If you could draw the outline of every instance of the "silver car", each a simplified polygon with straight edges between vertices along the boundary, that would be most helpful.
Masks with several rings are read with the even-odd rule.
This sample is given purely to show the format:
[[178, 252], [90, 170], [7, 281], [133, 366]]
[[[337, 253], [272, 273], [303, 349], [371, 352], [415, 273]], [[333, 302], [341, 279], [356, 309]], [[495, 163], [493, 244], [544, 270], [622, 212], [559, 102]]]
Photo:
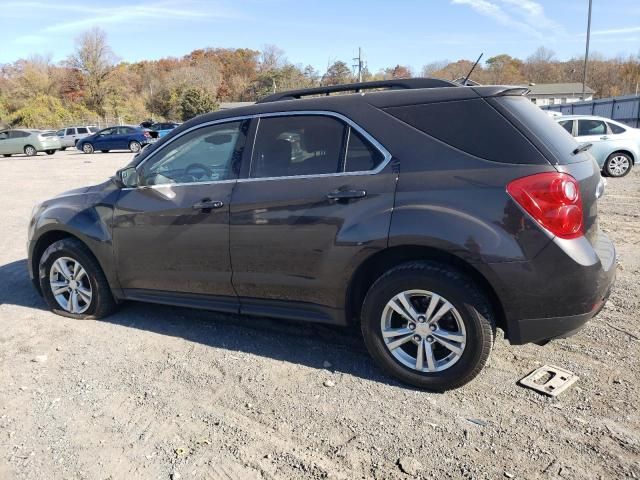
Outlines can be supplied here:
[[588, 143], [592, 144], [590, 152], [595, 158], [605, 174], [612, 177], [621, 177], [627, 175], [640, 156], [640, 129], [633, 128], [610, 119], [596, 116], [584, 116], [573, 115], [556, 117], [554, 120], [568, 132], [573, 135], [577, 142], [581, 144]]
[[81, 139], [95, 133], [100, 129], [94, 126], [74, 126], [72, 127], [67, 127], [56, 132], [56, 136], [57, 135], [61, 143], [61, 150], [64, 150], [68, 147], [75, 147], [76, 143]]
[[49, 155], [53, 155], [55, 151], [61, 149], [61, 145], [59, 140], [56, 136], [55, 132], [27, 129], [14, 129], [10, 130], [4, 130], [0, 131], [0, 153], [7, 158], [14, 154], [24, 154], [28, 156], [33, 156], [42, 151], [46, 152]]

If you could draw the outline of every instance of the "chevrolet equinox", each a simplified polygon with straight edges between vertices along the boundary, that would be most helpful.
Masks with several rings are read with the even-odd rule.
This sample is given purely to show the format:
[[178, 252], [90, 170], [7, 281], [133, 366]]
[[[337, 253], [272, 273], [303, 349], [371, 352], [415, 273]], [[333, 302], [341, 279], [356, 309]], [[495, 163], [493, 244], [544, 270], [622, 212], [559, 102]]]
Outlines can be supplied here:
[[613, 244], [597, 226], [597, 200], [605, 187], [592, 154], [525, 97], [526, 89], [496, 86], [463, 87], [438, 79], [413, 79], [299, 90], [270, 95], [255, 105], [207, 114], [190, 120], [135, 156], [130, 164], [104, 183], [71, 191], [35, 206], [29, 228], [28, 269], [34, 284], [55, 313], [80, 320], [108, 316], [120, 302], [131, 300], [339, 325], [359, 324], [370, 355], [385, 372], [408, 384], [435, 391], [459, 387], [474, 378], [486, 363], [499, 327], [511, 344], [540, 343], [572, 334], [603, 308], [614, 280], [616, 256]]

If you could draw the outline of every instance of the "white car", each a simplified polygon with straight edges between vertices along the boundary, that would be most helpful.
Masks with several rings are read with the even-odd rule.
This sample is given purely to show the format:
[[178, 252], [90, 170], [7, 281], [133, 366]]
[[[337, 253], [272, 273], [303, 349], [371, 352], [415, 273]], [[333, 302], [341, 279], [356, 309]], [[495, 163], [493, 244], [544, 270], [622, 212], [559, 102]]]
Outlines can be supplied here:
[[595, 116], [567, 115], [553, 119], [576, 139], [579, 144], [588, 143], [592, 144], [590, 151], [606, 175], [614, 177], [622, 177], [629, 173], [631, 169], [640, 156], [640, 130], [607, 118]]
[[74, 147], [79, 140], [90, 135], [97, 132], [98, 128], [94, 126], [76, 126], [72, 127], [68, 127], [60, 130], [55, 133], [59, 139], [62, 146], [61, 150], [64, 150], [68, 147]]

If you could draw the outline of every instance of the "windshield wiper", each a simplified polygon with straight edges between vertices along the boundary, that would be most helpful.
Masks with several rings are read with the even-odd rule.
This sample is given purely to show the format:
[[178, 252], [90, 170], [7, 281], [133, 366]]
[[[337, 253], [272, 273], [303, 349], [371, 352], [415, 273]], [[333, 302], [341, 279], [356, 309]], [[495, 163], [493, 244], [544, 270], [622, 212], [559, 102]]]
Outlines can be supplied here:
[[571, 154], [576, 155], [582, 152], [584, 152], [588, 150], [592, 147], [593, 144], [591, 143], [583, 143], [579, 145], [578, 146], [578, 147], [573, 150]]

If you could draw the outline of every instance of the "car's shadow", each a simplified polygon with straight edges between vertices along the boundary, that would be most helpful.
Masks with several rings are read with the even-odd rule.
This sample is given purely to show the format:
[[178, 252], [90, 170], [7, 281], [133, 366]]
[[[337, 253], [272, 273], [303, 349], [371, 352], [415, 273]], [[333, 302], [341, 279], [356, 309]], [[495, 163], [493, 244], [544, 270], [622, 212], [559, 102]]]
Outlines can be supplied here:
[[[127, 302], [115, 313], [101, 321], [117, 325], [180, 338], [218, 348], [249, 353], [319, 369], [328, 361], [332, 365], [327, 369], [395, 386], [399, 384], [379, 371], [368, 354], [357, 329], [245, 316], [133, 302]], [[0, 266], [0, 304], [17, 305], [33, 309], [48, 310], [45, 302], [35, 290], [28, 276], [26, 259]]]

